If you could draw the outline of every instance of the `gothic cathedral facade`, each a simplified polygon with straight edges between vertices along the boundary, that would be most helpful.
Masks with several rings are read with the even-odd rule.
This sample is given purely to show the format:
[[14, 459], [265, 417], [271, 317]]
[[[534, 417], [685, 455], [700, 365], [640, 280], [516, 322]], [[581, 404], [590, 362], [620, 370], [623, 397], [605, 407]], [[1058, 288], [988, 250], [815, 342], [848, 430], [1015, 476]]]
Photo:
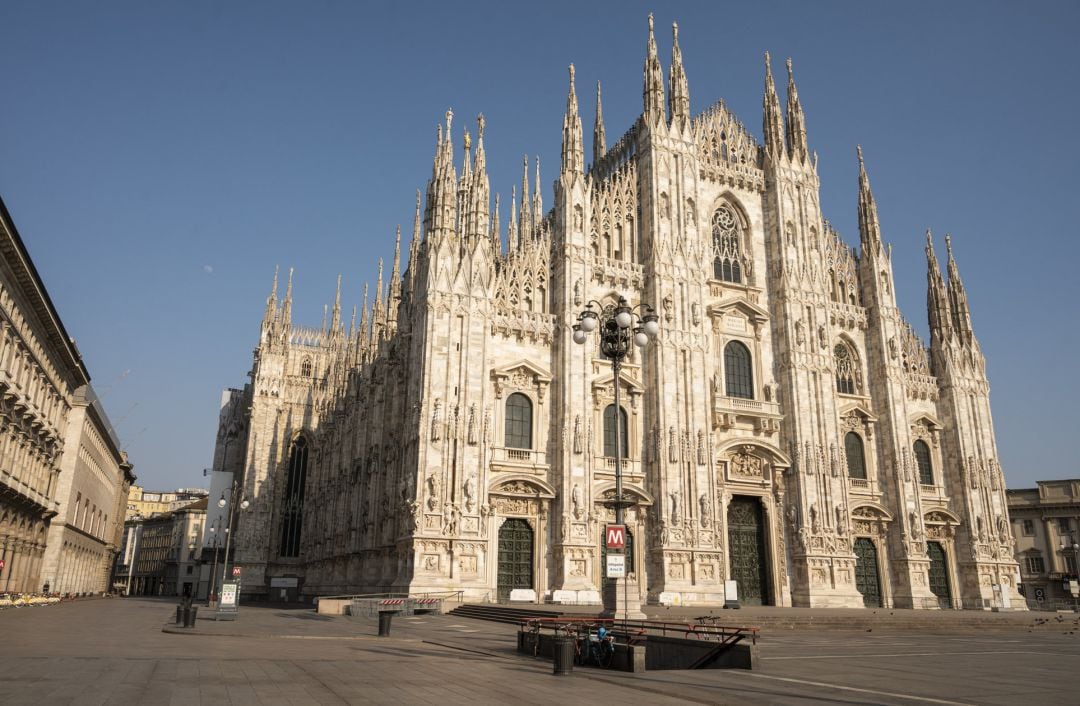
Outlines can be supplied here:
[[[643, 602], [720, 605], [733, 584], [741, 602], [788, 606], [940, 608], [1022, 605], [982, 357], [951, 248], [944, 277], [927, 233], [930, 346], [926, 347], [897, 309], [889, 246], [885, 246], [860, 150], [858, 188], [859, 250], [848, 247], [820, 213], [817, 169], [789, 62], [786, 109], [782, 112], [767, 55], [761, 144], [720, 102], [692, 117], [676, 27], [668, 76], [664, 79], [650, 16], [642, 115], [608, 148], [598, 90], [591, 165], [587, 165], [572, 66], [562, 137], [562, 155], [552, 209], [544, 210], [538, 163], [531, 192], [528, 162], [504, 232], [486, 174], [483, 117], [455, 157], [448, 111], [424, 200], [419, 193], [406, 270], [401, 271], [400, 236], [386, 290], [381, 268], [372, 306], [346, 326], [338, 298], [318, 328], [292, 324], [292, 277], [281, 301], [275, 275], [249, 380], [221, 409], [215, 464], [240, 478], [252, 508], [241, 512], [235, 542], [245, 595], [257, 597], [288, 584], [304, 595], [462, 590], [466, 599], [599, 603], [604, 570], [603, 526], [613, 518], [614, 454], [622, 451], [624, 490], [637, 503], [627, 511], [628, 561]], [[617, 381], [597, 345], [572, 343], [572, 328], [587, 303], [611, 304], [620, 296], [655, 307], [662, 328], [656, 341], [630, 354]]]

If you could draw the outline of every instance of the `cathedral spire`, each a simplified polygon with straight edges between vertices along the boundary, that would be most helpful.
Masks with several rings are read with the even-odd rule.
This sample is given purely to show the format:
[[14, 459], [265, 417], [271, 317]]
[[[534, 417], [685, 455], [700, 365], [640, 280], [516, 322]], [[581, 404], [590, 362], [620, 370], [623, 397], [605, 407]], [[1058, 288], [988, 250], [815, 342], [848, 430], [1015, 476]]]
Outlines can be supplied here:
[[400, 298], [401, 288], [400, 254], [401, 232], [401, 228], [399, 224], [396, 229], [394, 257], [393, 262], [391, 280], [389, 286], [389, 296], [394, 299]]
[[467, 211], [467, 220], [466, 235], [473, 237], [479, 242], [489, 236], [489, 204], [490, 184], [486, 169], [486, 154], [484, 146], [484, 133], [486, 122], [483, 114], [478, 114], [477, 119], [477, 143]]
[[674, 125], [678, 124], [684, 126], [689, 119], [689, 100], [688, 83], [683, 65], [681, 51], [678, 41], [678, 23], [672, 23], [673, 33], [672, 61], [669, 71], [669, 103], [671, 122]]
[[293, 268], [290, 268], [287, 284], [287, 288], [282, 313], [282, 323], [287, 327], [291, 326], [292, 292]]
[[522, 196], [518, 230], [519, 237], [523, 242], [531, 230], [531, 217], [529, 213], [529, 205], [528, 156], [524, 154], [523, 159], [522, 192]]
[[518, 246], [518, 241], [516, 221], [517, 210], [516, 203], [516, 185], [512, 189], [511, 210], [508, 223], [508, 251], [512, 252], [516, 250]]
[[875, 200], [871, 190], [869, 178], [865, 168], [861, 146], [857, 145], [857, 154], [859, 166], [858, 220], [863, 252], [871, 251], [878, 252], [882, 248], [880, 226]]
[[769, 53], [765, 51], [765, 90], [763, 100], [763, 129], [766, 152], [774, 158], [781, 158], [784, 153], [784, 127], [778, 99], [772, 74], [770, 57]]
[[342, 277], [340, 273], [337, 278], [337, 282], [335, 298], [330, 329], [332, 333], [337, 333], [340, 327], [340, 313], [341, 306], [340, 302], [341, 298], [341, 281]]
[[268, 324], [276, 319], [277, 311], [277, 303], [278, 280], [279, 266], [276, 265], [274, 273], [271, 291], [268, 297], [266, 311], [264, 317], [264, 323]]
[[575, 73], [574, 64], [569, 65], [569, 87], [566, 112], [564, 118], [562, 142], [561, 169], [563, 173], [573, 172], [578, 173], [583, 172], [584, 166], [582, 123], [579, 114], [575, 86]]
[[963, 343], [970, 345], [973, 338], [973, 329], [966, 291], [961, 279], [956, 261], [953, 256], [951, 245], [951, 237], [946, 234], [948, 285], [948, 298], [953, 317], [953, 323], [958, 335]]
[[646, 122], [650, 125], [654, 125], [665, 120], [664, 91], [662, 73], [655, 40], [653, 15], [650, 13], [648, 17], [649, 30], [648, 35], [647, 55], [644, 67], [644, 87], [643, 92], [644, 114]]
[[458, 184], [453, 161], [453, 151], [451, 134], [453, 111], [447, 109], [445, 135], [441, 124], [439, 127], [436, 154], [433, 164], [432, 179], [428, 186], [427, 211], [427, 228], [429, 233], [446, 233], [455, 229]]
[[787, 110], [787, 139], [789, 153], [793, 161], [805, 162], [809, 156], [804, 114], [798, 96], [793, 76], [792, 63], [790, 57], [786, 62], [788, 77], [787, 91], [788, 95]]
[[502, 250], [501, 235], [500, 200], [500, 197], [497, 192], [495, 196], [494, 211], [491, 226], [492, 250], [496, 256], [501, 255]]
[[354, 304], [352, 308], [350, 324], [348, 334], [349, 339], [353, 338], [355, 334], [357, 306]]
[[379, 257], [375, 301], [373, 302], [374, 314], [374, 323], [377, 325], [382, 323], [383, 308], [382, 304], [383, 290], [383, 259]]
[[535, 176], [532, 209], [532, 219], [534, 228], [539, 225], [543, 218], [543, 203], [540, 172], [540, 159], [538, 155], [535, 158]]
[[940, 271], [937, 257], [934, 251], [931, 232], [928, 228], [926, 235], [926, 253], [928, 265], [928, 290], [927, 294], [928, 320], [931, 333], [931, 346], [939, 345], [949, 340], [952, 333], [952, 316], [945, 284]]
[[413, 228], [413, 232], [409, 247], [409, 255], [407, 267], [407, 273], [408, 277], [407, 290], [411, 294], [414, 289], [418, 265], [417, 256], [421, 239], [421, 198], [420, 189], [416, 190], [416, 202]]
[[606, 153], [606, 134], [603, 119], [601, 97], [601, 85], [598, 79], [596, 93], [596, 114], [594, 126], [594, 137], [592, 158], [594, 166], [603, 158]]
[[369, 298], [368, 293], [369, 285], [365, 282], [363, 289], [363, 302], [361, 308], [361, 314], [360, 325], [357, 336], [362, 346], [366, 347], [367, 343], [366, 338], [370, 338], [368, 308]]

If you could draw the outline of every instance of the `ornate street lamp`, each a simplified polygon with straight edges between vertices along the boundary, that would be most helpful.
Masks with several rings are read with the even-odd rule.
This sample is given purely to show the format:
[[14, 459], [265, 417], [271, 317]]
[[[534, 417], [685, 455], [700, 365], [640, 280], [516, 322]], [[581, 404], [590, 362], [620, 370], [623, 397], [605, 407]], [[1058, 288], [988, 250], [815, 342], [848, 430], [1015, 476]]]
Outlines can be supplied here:
[[[601, 354], [611, 360], [613, 375], [615, 417], [614, 421], [615, 497], [609, 505], [615, 507], [615, 523], [624, 526], [625, 508], [635, 505], [636, 501], [623, 497], [622, 474], [622, 439], [623, 413], [620, 400], [620, 371], [624, 360], [631, 350], [632, 344], [643, 350], [656, 336], [660, 330], [659, 317], [650, 305], [642, 304], [631, 307], [626, 299], [620, 296], [617, 303], [606, 305], [591, 300], [578, 316], [578, 323], [573, 326], [573, 341], [578, 344], [584, 344], [593, 330], [599, 330]], [[617, 610], [616, 591], [609, 592], [614, 600], [609, 609], [613, 615]], [[626, 604], [628, 591], [624, 582], [624, 620], [628, 611]], [[612, 550], [621, 554], [625, 549]], [[606, 612], [610, 606], [605, 605]]]
[[214, 553], [212, 569], [209, 577], [208, 598], [208, 607], [213, 606], [216, 602], [217, 591], [216, 574], [219, 553], [221, 545], [220, 540], [221, 539], [219, 530], [222, 518], [218, 517], [214, 524], [208, 529], [214, 539], [211, 544]]
[[223, 561], [223, 572], [221, 576], [221, 586], [224, 587], [228, 573], [230, 560], [229, 556], [233, 524], [238, 509], [247, 509], [250, 504], [248, 500], [242, 496], [242, 489], [238, 480], [234, 479], [228, 501], [223, 493], [217, 504], [222, 509], [229, 507], [226, 531], [225, 553]]

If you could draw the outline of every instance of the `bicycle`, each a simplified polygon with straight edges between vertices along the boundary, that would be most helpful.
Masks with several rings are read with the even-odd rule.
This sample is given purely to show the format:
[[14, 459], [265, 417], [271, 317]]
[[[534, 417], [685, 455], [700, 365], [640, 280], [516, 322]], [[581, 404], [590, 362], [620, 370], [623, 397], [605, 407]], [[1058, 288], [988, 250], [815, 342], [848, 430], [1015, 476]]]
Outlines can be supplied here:
[[608, 668], [612, 664], [614, 653], [614, 638], [604, 626], [598, 626], [594, 634], [590, 626], [585, 626], [584, 633], [579, 632], [575, 644], [575, 659], [576, 663], [583, 666], [592, 663], [602, 668]]

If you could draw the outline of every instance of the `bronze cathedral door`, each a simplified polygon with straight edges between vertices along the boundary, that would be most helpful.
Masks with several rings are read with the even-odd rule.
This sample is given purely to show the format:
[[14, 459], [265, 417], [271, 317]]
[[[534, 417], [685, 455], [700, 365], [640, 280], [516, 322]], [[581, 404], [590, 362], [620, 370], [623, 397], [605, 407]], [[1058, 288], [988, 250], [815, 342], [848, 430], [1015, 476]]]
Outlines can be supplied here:
[[737, 581], [739, 602], [748, 605], [767, 605], [771, 603], [768, 588], [767, 557], [765, 549], [765, 543], [761, 504], [758, 499], [746, 497], [735, 497], [730, 503], [727, 516], [731, 579]]
[[855, 542], [856, 565], [855, 569], [856, 587], [862, 596], [865, 607], [881, 607], [881, 594], [877, 550], [872, 540], [865, 538], [858, 538]]
[[952, 608], [950, 585], [949, 585], [947, 564], [945, 551], [939, 542], [929, 542], [927, 548], [928, 556], [930, 560], [929, 575], [930, 588], [938, 600], [940, 608]]
[[512, 589], [533, 589], [533, 530], [525, 519], [510, 518], [506, 520], [499, 531], [498, 548], [498, 574], [497, 594], [499, 603], [509, 602]]

